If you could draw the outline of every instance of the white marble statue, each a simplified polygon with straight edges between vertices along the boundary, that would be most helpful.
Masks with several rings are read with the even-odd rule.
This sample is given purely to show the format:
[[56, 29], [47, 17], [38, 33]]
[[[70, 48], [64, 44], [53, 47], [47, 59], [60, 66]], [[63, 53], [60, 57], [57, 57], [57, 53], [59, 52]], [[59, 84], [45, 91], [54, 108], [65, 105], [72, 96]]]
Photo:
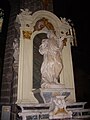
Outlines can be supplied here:
[[63, 68], [63, 65], [61, 55], [62, 50], [66, 41], [66, 35], [62, 36], [64, 37], [58, 38], [57, 37], [52, 31], [51, 31], [47, 33], [47, 39], [43, 39], [42, 42], [42, 43], [39, 47], [39, 51], [42, 56], [43, 54], [43, 62], [41, 68], [41, 88], [51, 88], [53, 85], [53, 89], [56, 85], [59, 85], [59, 89], [60, 87], [60, 83], [58, 82], [59, 78], [59, 76]]

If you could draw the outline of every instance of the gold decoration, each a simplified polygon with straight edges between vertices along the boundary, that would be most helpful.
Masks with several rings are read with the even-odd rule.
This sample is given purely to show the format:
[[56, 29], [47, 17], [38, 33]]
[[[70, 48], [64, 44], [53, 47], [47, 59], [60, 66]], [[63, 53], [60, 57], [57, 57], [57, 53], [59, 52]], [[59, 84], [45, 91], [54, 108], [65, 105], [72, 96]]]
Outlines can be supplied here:
[[51, 95], [53, 96], [56, 97], [54, 96], [59, 96], [61, 94], [59, 92], [55, 92]]
[[64, 38], [63, 42], [63, 46], [66, 46], [67, 38]]
[[53, 114], [56, 115], [62, 113], [68, 114], [65, 110], [64, 108], [60, 108], [57, 110], [58, 111]]
[[52, 30], [54, 33], [55, 34], [56, 33], [54, 28], [52, 24], [53, 23], [48, 22], [48, 19], [47, 19], [43, 17], [43, 18], [37, 21], [34, 27], [34, 31], [39, 31], [43, 29], [45, 26], [48, 30]]
[[24, 38], [29, 39], [30, 39], [32, 34], [32, 32], [30, 31], [22, 31], [23, 33], [23, 38], [26, 39]]

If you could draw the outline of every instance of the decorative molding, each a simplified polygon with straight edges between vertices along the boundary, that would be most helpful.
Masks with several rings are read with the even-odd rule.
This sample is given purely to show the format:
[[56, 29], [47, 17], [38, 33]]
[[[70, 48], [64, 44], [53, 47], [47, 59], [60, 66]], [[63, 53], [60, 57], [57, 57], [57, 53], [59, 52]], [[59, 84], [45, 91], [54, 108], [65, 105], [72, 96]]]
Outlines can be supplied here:
[[[66, 20], [66, 18], [60, 18], [60, 20], [57, 16], [50, 12], [45, 10], [41, 10], [36, 12], [32, 14], [32, 12], [27, 9], [23, 10], [24, 9], [21, 9], [21, 12], [18, 16], [17, 14], [16, 22], [20, 23], [23, 30], [21, 31], [25, 31], [26, 35], [28, 30], [29, 33], [30, 31], [30, 34], [36, 31], [40, 31], [41, 30], [47, 32], [50, 30], [54, 30], [53, 31], [58, 37], [62, 37], [63, 35], [68, 33], [68, 34], [72, 36], [72, 35], [69, 30], [71, 29], [70, 22], [70, 20]], [[32, 37], [28, 37], [28, 39], [30, 38]]]

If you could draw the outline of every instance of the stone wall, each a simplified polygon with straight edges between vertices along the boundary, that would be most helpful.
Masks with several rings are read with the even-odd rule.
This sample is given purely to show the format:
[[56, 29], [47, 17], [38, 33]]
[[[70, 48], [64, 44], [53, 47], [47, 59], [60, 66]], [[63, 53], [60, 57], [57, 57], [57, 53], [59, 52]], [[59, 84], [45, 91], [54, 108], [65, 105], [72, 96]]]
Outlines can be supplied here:
[[[21, 1], [17, 0], [9, 0], [11, 8], [10, 9], [10, 15], [8, 27], [6, 43], [5, 52], [4, 60], [3, 75], [2, 79], [1, 96], [1, 104], [4, 105], [10, 105], [11, 107], [11, 120], [16, 120], [17, 116], [17, 112], [18, 112], [16, 104], [15, 105], [17, 98], [17, 88], [18, 76], [17, 72], [18, 68], [18, 60], [17, 58], [17, 63], [15, 63], [14, 52], [15, 54], [15, 47], [14, 43], [16, 42], [16, 44], [18, 43], [19, 45], [19, 34], [15, 27], [20, 27], [16, 25], [15, 24], [15, 20], [17, 15], [20, 11], [21, 7], [23, 9], [28, 8], [30, 11], [35, 12], [35, 11], [44, 9], [43, 2], [40, 0], [19, 0]], [[49, 3], [47, 9], [49, 11], [53, 11], [52, 2], [52, 0], [49, 0]]]
[[4, 59], [3, 72], [2, 79], [1, 94], [1, 105], [10, 105], [12, 109], [13, 103], [15, 103], [16, 99], [17, 87], [17, 81], [18, 80], [14, 79], [13, 62], [13, 51], [14, 53], [13, 46], [13, 41], [15, 37], [15, 33], [14, 22], [17, 14], [18, 14], [20, 4], [19, 6], [19, 2], [17, 2], [14, 4], [12, 4], [13, 2], [13, 0], [12, 1], [12, 2], [10, 1], [9, 0], [10, 4], [10, 16], [6, 16], [9, 17], [9, 21], [8, 25], [7, 36], [5, 50]]

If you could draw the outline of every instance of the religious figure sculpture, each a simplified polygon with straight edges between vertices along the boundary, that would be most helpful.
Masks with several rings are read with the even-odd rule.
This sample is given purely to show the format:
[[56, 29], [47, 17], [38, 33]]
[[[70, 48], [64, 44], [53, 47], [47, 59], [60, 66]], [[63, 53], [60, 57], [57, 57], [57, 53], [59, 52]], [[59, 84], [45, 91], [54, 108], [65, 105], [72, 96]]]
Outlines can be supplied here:
[[13, 44], [13, 49], [14, 51], [13, 56], [14, 60], [13, 63], [13, 67], [15, 72], [18, 73], [18, 66], [19, 54], [19, 43], [17, 38], [15, 38]]
[[[62, 117], [63, 116], [64, 119], [65, 117], [70, 117], [71, 118], [72, 117], [72, 112], [71, 111], [69, 111], [66, 109], [66, 104], [64, 99], [65, 96], [56, 96], [55, 98], [52, 98], [51, 102], [52, 102], [52, 106], [51, 107], [54, 108], [50, 111], [50, 116], [54, 117], [53, 116], [55, 116], [58, 117], [59, 116], [59, 117]], [[53, 106], [53, 107], [52, 106]]]
[[53, 31], [49, 31], [47, 34], [47, 38], [42, 40], [42, 44], [39, 47], [39, 51], [42, 56], [43, 54], [43, 62], [41, 68], [41, 88], [56, 88], [54, 87], [58, 88], [56, 86], [60, 87], [59, 88], [63, 86], [64, 85], [60, 84], [59, 80], [59, 76], [63, 68], [63, 65], [61, 55], [62, 50], [67, 40], [66, 39], [67, 36], [66, 35], [62, 36], [64, 37], [58, 38]]

